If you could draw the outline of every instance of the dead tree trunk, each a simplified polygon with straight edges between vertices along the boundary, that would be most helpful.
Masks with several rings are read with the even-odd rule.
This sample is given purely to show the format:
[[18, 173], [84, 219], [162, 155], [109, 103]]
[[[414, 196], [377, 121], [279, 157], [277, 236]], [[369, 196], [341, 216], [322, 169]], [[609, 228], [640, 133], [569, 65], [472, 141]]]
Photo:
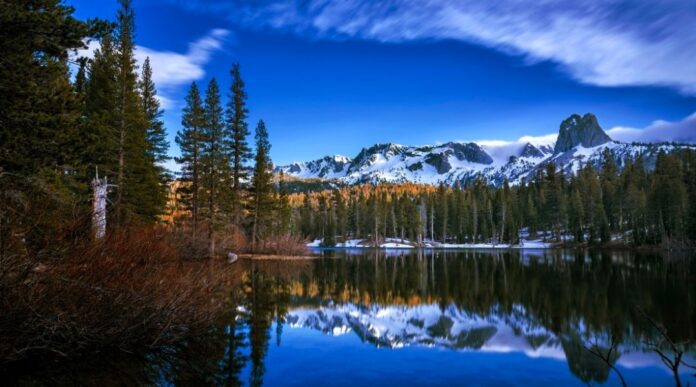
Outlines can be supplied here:
[[95, 241], [104, 238], [106, 230], [106, 215], [107, 191], [108, 185], [107, 178], [100, 179], [97, 172], [96, 177], [92, 180], [91, 185], [93, 196], [92, 227], [92, 234]]

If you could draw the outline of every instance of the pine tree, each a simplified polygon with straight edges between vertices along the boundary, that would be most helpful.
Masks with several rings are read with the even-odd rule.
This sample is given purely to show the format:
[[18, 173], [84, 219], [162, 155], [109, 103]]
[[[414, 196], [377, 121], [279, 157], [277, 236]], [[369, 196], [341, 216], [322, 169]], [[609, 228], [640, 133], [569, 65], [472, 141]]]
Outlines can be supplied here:
[[19, 173], [24, 176], [33, 174], [44, 168], [57, 171], [66, 166], [76, 164], [79, 151], [75, 145], [79, 144], [77, 130], [81, 113], [78, 100], [70, 83], [67, 62], [69, 51], [85, 47], [84, 42], [89, 35], [96, 32], [96, 23], [85, 23], [74, 18], [72, 8], [54, 0], [3, 2], [0, 8], [0, 87], [0, 169], [6, 172]]
[[333, 247], [336, 243], [335, 237], [336, 233], [336, 228], [334, 211], [334, 207], [332, 201], [329, 197], [322, 195], [320, 198], [320, 210], [322, 213], [323, 222], [322, 241], [322, 246]]
[[692, 150], [686, 150], [683, 155], [684, 162], [683, 165], [684, 169], [683, 173], [687, 198], [686, 203], [688, 207], [688, 212], [685, 214], [687, 218], [686, 227], [686, 237], [693, 242], [696, 241], [696, 152]]
[[[160, 107], [160, 103], [157, 97], [157, 92], [156, 87], [152, 79], [152, 71], [149, 57], [147, 57], [144, 62], [139, 86], [145, 117], [148, 123], [147, 133], [148, 149], [148, 154], [155, 163], [160, 164], [170, 159], [167, 153], [169, 148], [169, 144], [166, 138], [166, 131], [164, 127], [164, 123], [161, 119], [163, 112]], [[158, 165], [162, 182], [166, 182], [168, 178], [166, 171], [161, 165]]]
[[281, 171], [278, 182], [277, 217], [278, 226], [275, 234], [283, 236], [291, 234], [292, 211], [287, 190], [285, 187], [285, 177], [283, 172]]
[[[437, 195], [435, 201], [437, 204], [437, 209], [435, 213], [435, 217], [438, 223], [438, 235], [443, 244], [447, 242], [448, 208], [447, 194], [447, 190], [444, 185], [445, 184], [440, 184], [438, 188]], [[432, 239], [435, 239], [434, 235]]]
[[274, 204], [273, 197], [274, 192], [272, 178], [272, 162], [270, 158], [270, 150], [271, 146], [268, 137], [268, 133], [264, 122], [260, 120], [257, 125], [255, 132], [256, 149], [254, 170], [251, 189], [252, 197], [252, 214], [253, 218], [252, 231], [252, 251], [254, 251], [257, 240], [267, 236], [269, 224], [271, 223], [272, 212]]
[[564, 178], [562, 174], [557, 173], [556, 167], [552, 162], [546, 165], [546, 173], [544, 181], [545, 202], [544, 209], [545, 207], [544, 215], [546, 228], [552, 230], [556, 240], [560, 240], [561, 235], [561, 231], [564, 227], [565, 221], [565, 205], [563, 192]]
[[161, 184], [158, 168], [148, 154], [149, 145], [147, 136], [148, 122], [143, 109], [143, 103], [138, 88], [137, 68], [134, 56], [135, 45], [134, 40], [134, 14], [130, 0], [120, 0], [120, 7], [117, 17], [117, 46], [116, 63], [117, 67], [116, 86], [116, 127], [118, 134], [118, 163], [116, 181], [116, 197], [114, 201], [114, 208], [116, 225], [121, 225], [128, 221], [153, 222], [163, 213], [166, 202], [166, 193]]
[[585, 217], [583, 205], [578, 186], [577, 180], [572, 177], [570, 186], [569, 225], [569, 230], [574, 238], [575, 242], [580, 243], [584, 242], [584, 235], [583, 224]]
[[84, 111], [86, 118], [86, 123], [81, 126], [80, 145], [82, 152], [81, 162], [90, 167], [88, 172], [87, 181], [98, 169], [101, 174], [112, 178], [116, 176], [118, 168], [117, 158], [118, 136], [116, 119], [117, 113], [115, 101], [117, 97], [117, 89], [116, 78], [117, 74], [116, 55], [111, 34], [106, 34], [101, 40], [100, 48], [95, 51], [93, 59], [89, 65], [89, 71], [90, 75], [86, 85]]
[[88, 211], [84, 197], [89, 187], [84, 176], [81, 131], [84, 127], [82, 100], [69, 80], [68, 55], [76, 49], [85, 48], [87, 39], [106, 32], [109, 26], [103, 22], [84, 22], [73, 17], [73, 8], [55, 0], [9, 0], [0, 3], [0, 260], [14, 253], [46, 256], [42, 253], [56, 248], [56, 240], [65, 237], [65, 224]]
[[665, 242], [669, 244], [682, 236], [685, 224], [683, 216], [687, 212], [686, 203], [687, 193], [682, 178], [682, 165], [679, 159], [675, 155], [666, 153], [662, 150], [658, 155], [654, 172], [651, 190], [651, 205], [657, 213], [656, 219], [659, 234]]
[[207, 222], [208, 230], [209, 251], [210, 257], [215, 255], [215, 242], [216, 234], [226, 223], [225, 215], [229, 206], [228, 195], [228, 189], [231, 181], [228, 150], [225, 146], [225, 126], [218, 84], [216, 80], [212, 78], [207, 88], [203, 110], [204, 124], [202, 133], [201, 164], [201, 201], [205, 206], [204, 218]]
[[78, 98], [80, 105], [82, 114], [84, 111], [84, 107], [85, 97], [88, 79], [87, 78], [87, 71], [88, 59], [84, 57], [77, 58], [78, 64], [78, 70], [75, 76], [75, 79], [73, 83], [73, 90]]
[[345, 242], [347, 231], [347, 208], [343, 196], [339, 190], [334, 190], [332, 196], [332, 201], [335, 208], [336, 214], [336, 226], [338, 234]]
[[230, 135], [229, 142], [229, 146], [231, 155], [232, 171], [232, 202], [235, 221], [238, 226], [241, 221], [242, 211], [242, 202], [244, 194], [244, 189], [241, 183], [248, 178], [248, 169], [247, 164], [250, 160], [252, 156], [251, 151], [246, 139], [249, 134], [248, 125], [246, 121], [248, 113], [246, 106], [247, 95], [245, 89], [245, 84], [241, 77], [240, 68], [239, 64], [235, 63], [231, 70], [232, 79], [231, 92], [231, 96], [227, 106], [226, 115], [228, 130]]
[[182, 122], [183, 129], [178, 132], [175, 141], [180, 146], [181, 156], [174, 160], [182, 165], [180, 179], [183, 184], [180, 188], [181, 198], [185, 209], [191, 212], [191, 223], [193, 235], [197, 235], [200, 209], [201, 204], [199, 198], [200, 194], [201, 160], [203, 141], [203, 132], [205, 125], [204, 112], [200, 94], [197, 85], [193, 82], [186, 97], [186, 105], [183, 111]]
[[645, 204], [646, 198], [645, 190], [646, 182], [645, 173], [642, 158], [640, 157], [636, 160], [626, 165], [622, 174], [622, 178], [626, 187], [625, 200], [625, 207], [627, 215], [627, 219], [631, 230], [633, 244], [637, 246], [642, 245], [646, 240], [647, 235], [646, 212]]
[[607, 147], [605, 148], [602, 155], [602, 163], [600, 175], [603, 203], [605, 212], [612, 230], [620, 231], [619, 216], [618, 217], [620, 202], [618, 199], [618, 183], [617, 179], [618, 175], [616, 162], [612, 154]]
[[530, 185], [528, 192], [526, 207], [526, 214], [525, 218], [527, 221], [526, 225], [530, 234], [536, 233], [538, 230], [538, 214], [537, 207], [535, 203], [536, 191], [533, 185]]
[[311, 198], [309, 194], [304, 194], [301, 208], [299, 212], [300, 216], [299, 224], [300, 232], [303, 237], [313, 237], [318, 235], [314, 233], [314, 227], [313, 223], [314, 219], [314, 213], [311, 202]]

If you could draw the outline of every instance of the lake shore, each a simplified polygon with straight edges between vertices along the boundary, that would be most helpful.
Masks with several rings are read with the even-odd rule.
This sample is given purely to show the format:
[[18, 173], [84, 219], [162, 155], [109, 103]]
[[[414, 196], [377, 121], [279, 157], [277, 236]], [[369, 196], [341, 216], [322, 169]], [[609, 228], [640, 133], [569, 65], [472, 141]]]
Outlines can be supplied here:
[[379, 243], [361, 239], [348, 240], [331, 246], [324, 246], [321, 240], [314, 240], [306, 244], [307, 248], [317, 250], [369, 249], [392, 250], [407, 250], [411, 249], [434, 250], [548, 250], [571, 249], [597, 249], [643, 251], [688, 251], [695, 250], [695, 246], [680, 244], [643, 245], [635, 246], [628, 242], [614, 240], [610, 242], [599, 244], [578, 243], [571, 241], [543, 241], [542, 239], [522, 240], [517, 244], [495, 243], [469, 243], [462, 244], [427, 241], [421, 244], [406, 239], [386, 238]]
[[320, 256], [316, 255], [292, 255], [270, 254], [240, 254], [239, 257], [240, 259], [251, 260], [311, 260], [321, 258]]

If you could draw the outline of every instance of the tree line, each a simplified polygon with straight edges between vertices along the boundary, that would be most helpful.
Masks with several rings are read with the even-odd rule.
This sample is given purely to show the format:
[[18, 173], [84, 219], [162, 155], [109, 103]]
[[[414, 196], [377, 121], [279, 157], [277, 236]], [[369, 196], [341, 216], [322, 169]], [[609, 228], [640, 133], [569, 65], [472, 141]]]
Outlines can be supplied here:
[[320, 239], [328, 246], [351, 239], [364, 239], [379, 243], [387, 238], [406, 239], [422, 245], [426, 240], [443, 243], [519, 243], [522, 236], [566, 243], [598, 245], [618, 241], [638, 246], [665, 244], [672, 246], [692, 245], [696, 240], [696, 152], [688, 149], [670, 153], [660, 152], [650, 169], [643, 158], [616, 160], [610, 151], [605, 151], [599, 165], [586, 164], [573, 174], [566, 174], [556, 164], [548, 163], [535, 171], [528, 181], [512, 187], [507, 181], [500, 187], [494, 187], [479, 179], [463, 185], [433, 187], [410, 184], [393, 184], [367, 185], [291, 195], [292, 211], [292, 230], [306, 237]]
[[[108, 223], [113, 230], [127, 225], [155, 223], [165, 208], [167, 196], [167, 182], [171, 177], [162, 164], [167, 159], [168, 143], [149, 59], [139, 69], [135, 59], [135, 17], [130, 0], [120, 0], [115, 23], [99, 20], [80, 21], [72, 16], [74, 9], [56, 0], [33, 0], [2, 3], [2, 54], [8, 59], [2, 61], [0, 86], [2, 90], [0, 158], [0, 175], [3, 199], [0, 211], [0, 237], [5, 251], [18, 252], [40, 251], [67, 237], [77, 240], [87, 235], [82, 219], [90, 217], [90, 182], [96, 175], [110, 182]], [[91, 59], [77, 56], [89, 41], [99, 41], [99, 46]]]
[[[247, 141], [249, 134], [247, 119], [247, 95], [239, 64], [234, 64], [231, 70], [232, 81], [229, 101], [223, 110], [218, 84], [215, 78], [210, 80], [203, 98], [195, 82], [189, 87], [182, 119], [182, 129], [177, 134], [176, 141], [181, 150], [181, 156], [175, 160], [183, 166], [176, 193], [177, 212], [176, 221], [177, 225], [189, 228], [195, 237], [204, 232], [209, 243], [209, 250], [212, 255], [215, 251], [216, 235], [249, 236], [252, 252], [256, 247], [257, 241], [266, 239], [274, 235], [283, 235], [289, 232], [289, 201], [284, 189], [276, 190], [273, 179], [268, 131], [263, 120], [259, 121], [255, 129], [253, 151]], [[232, 238], [238, 243], [241, 238]]]
[[[0, 190], [0, 251], [12, 253], [32, 254], [54, 248], [59, 240], [82, 241], [89, 237], [89, 218], [91, 211], [90, 184], [96, 176], [108, 182], [107, 224], [109, 230], [160, 223], [167, 210], [169, 187], [174, 177], [163, 165], [169, 158], [166, 132], [149, 57], [139, 66], [135, 58], [135, 17], [131, 0], [120, 0], [115, 23], [97, 19], [82, 21], [73, 17], [74, 9], [57, 0], [5, 1], [0, 9], [0, 96]], [[254, 150], [248, 143], [246, 92], [239, 65], [232, 66], [232, 83], [229, 103], [223, 108], [219, 87], [213, 77], [203, 97], [194, 83], [190, 88], [183, 113], [182, 128], [175, 138], [183, 153], [176, 161], [182, 165], [182, 203], [191, 216], [186, 222], [195, 237], [208, 240], [210, 255], [216, 252], [215, 240], [232, 226], [255, 242], [287, 227], [275, 219], [289, 219], [272, 215], [282, 198], [273, 187], [268, 130], [262, 120], [256, 126]], [[95, 40], [99, 44], [92, 58], [78, 57], [79, 51]]]

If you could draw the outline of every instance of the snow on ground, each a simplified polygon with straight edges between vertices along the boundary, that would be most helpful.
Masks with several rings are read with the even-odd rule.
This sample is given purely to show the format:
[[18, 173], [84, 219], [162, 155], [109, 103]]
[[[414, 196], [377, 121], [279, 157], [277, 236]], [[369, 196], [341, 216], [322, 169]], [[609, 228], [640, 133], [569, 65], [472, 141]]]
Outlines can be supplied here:
[[547, 243], [540, 240], [521, 240], [520, 244], [520, 248], [526, 248], [530, 249], [539, 248], [548, 248], [552, 247], [552, 243]]
[[[426, 248], [457, 249], [544, 249], [553, 247], [553, 244], [545, 242], [539, 239], [533, 240], [522, 239], [519, 244], [476, 243], [462, 244], [458, 244], [440, 243], [427, 240], [424, 243]], [[379, 246], [379, 248], [388, 249], [408, 249], [417, 247], [415, 243], [405, 239], [387, 238]], [[335, 247], [340, 248], [373, 248], [369, 241], [364, 239], [352, 239], [345, 242], [336, 244]], [[307, 244], [307, 247], [320, 247], [323, 240], [317, 239]]]
[[315, 240], [311, 242], [306, 244], [307, 247], [320, 247], [322, 240], [318, 239]]
[[412, 245], [401, 243], [387, 242], [389, 243], [386, 243], [380, 244], [380, 248], [414, 248], [414, 246]]
[[365, 241], [362, 239], [352, 239], [348, 240], [344, 241], [346, 242], [336, 244], [336, 247], [347, 247], [345, 248], [352, 247], [360, 247], [362, 242]]

